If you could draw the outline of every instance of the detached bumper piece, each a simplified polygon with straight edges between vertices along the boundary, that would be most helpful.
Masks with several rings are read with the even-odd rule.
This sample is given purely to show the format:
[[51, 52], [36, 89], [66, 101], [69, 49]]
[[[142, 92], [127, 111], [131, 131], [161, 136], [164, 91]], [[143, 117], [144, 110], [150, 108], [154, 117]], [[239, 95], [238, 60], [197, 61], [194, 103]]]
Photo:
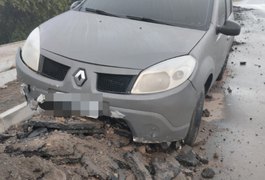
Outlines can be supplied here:
[[49, 115], [58, 116], [68, 117], [73, 116], [85, 116], [95, 118], [99, 118], [97, 117], [102, 116], [103, 110], [103, 99], [101, 94], [88, 94], [66, 93], [40, 94], [37, 99], [34, 99], [31, 95], [31, 89], [29, 85], [23, 84], [22, 87], [22, 91], [26, 98], [29, 105], [31, 109], [36, 110], [37, 110], [38, 106], [46, 111]]

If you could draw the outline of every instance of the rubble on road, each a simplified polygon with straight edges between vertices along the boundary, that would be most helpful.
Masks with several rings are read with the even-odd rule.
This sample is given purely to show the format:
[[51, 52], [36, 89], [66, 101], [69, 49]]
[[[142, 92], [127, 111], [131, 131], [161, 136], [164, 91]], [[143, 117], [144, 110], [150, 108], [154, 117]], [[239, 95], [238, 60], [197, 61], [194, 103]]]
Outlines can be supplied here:
[[18, 125], [12, 127], [4, 134], [0, 135], [0, 161], [6, 165], [6, 168], [0, 167], [0, 175], [6, 179], [41, 179], [39, 178], [49, 179], [54, 176], [60, 179], [159, 179], [191, 179], [195, 171], [190, 171], [187, 165], [196, 168], [203, 169], [208, 160], [192, 151], [192, 147], [186, 146], [182, 147], [179, 143], [166, 144], [147, 144], [133, 143], [131, 134], [126, 124], [121, 121], [105, 118], [98, 120], [83, 117], [61, 118], [49, 117], [51, 116], [38, 115], [27, 121]]
[[213, 169], [209, 168], [205, 168], [202, 172], [201, 175], [203, 178], [210, 179], [214, 177], [215, 175], [215, 173]]
[[210, 117], [210, 111], [207, 109], [203, 110], [202, 118], [203, 117]]
[[246, 62], [245, 61], [241, 61], [240, 64], [241, 66], [245, 66], [246, 64]]
[[176, 158], [182, 165], [187, 166], [195, 166], [199, 165], [200, 161], [197, 158], [196, 154], [193, 152], [191, 147], [186, 145], [186, 146], [183, 147], [180, 152], [177, 156]]

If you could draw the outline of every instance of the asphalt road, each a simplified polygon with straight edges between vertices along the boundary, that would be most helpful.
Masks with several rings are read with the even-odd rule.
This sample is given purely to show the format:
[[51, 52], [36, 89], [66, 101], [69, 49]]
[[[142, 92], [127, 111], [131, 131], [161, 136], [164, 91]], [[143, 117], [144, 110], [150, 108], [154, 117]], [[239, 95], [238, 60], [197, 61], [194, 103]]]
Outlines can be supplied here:
[[259, 1], [243, 1], [242, 6], [246, 8], [256, 8], [259, 10], [247, 10], [240, 13], [236, 17], [240, 22], [242, 26], [242, 34], [236, 38], [236, 43], [230, 56], [228, 64], [226, 78], [222, 85], [223, 89], [213, 90], [213, 101], [205, 104], [213, 115], [209, 118], [205, 118], [206, 121], [216, 128], [209, 137], [204, 147], [206, 150], [205, 154], [209, 159], [214, 161], [213, 167], [217, 173], [214, 179], [239, 179], [246, 180], [250, 179], [255, 180], [264, 179], [265, 161], [264, 148], [265, 150], [265, 14], [264, 7], [265, 1]]

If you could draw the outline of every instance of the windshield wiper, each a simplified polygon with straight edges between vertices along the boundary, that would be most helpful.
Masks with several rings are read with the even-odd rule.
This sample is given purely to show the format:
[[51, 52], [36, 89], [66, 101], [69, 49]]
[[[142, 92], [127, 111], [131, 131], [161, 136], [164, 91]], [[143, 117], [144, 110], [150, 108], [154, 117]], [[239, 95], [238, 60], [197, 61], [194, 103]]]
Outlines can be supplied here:
[[144, 17], [130, 16], [125, 16], [129, 19], [137, 20], [141, 21], [154, 23], [161, 24], [169, 25], [173, 26], [173, 24], [168, 23], [161, 21], [149, 18]]
[[85, 11], [94, 13], [102, 15], [111, 16], [115, 17], [119, 17], [119, 16], [105, 11], [96, 9], [89, 8], [85, 8]]

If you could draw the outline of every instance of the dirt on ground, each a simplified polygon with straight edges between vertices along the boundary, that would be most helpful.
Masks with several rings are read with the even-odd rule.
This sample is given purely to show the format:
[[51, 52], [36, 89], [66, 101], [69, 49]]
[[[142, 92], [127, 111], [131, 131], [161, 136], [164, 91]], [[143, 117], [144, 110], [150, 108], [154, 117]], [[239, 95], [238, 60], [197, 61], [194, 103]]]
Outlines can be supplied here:
[[[177, 142], [170, 144], [142, 144], [133, 142], [131, 133], [125, 122], [118, 120], [103, 117], [99, 120], [95, 120], [90, 118], [80, 117], [62, 118], [64, 117], [53, 117], [45, 115], [38, 115], [27, 121], [12, 127], [6, 132], [0, 135], [0, 160], [5, 165], [0, 167], [0, 176], [4, 179], [112, 179], [200, 179], [203, 177], [214, 177], [217, 172], [213, 171], [211, 167], [219, 167], [219, 163], [206, 158], [205, 144], [211, 133], [215, 131], [217, 127], [208, 122], [207, 119], [215, 118], [222, 115], [218, 114], [214, 114], [221, 106], [221, 99], [220, 94], [223, 94], [223, 81], [216, 83], [206, 98], [205, 105], [205, 111], [200, 132], [194, 147], [190, 147]], [[20, 82], [11, 82], [6, 88], [1, 90], [5, 95], [0, 99], [7, 102], [0, 104], [3, 106], [2, 110], [18, 104], [18, 99], [24, 100], [19, 91]], [[216, 111], [211, 111], [213, 107], [217, 108]], [[16, 99], [9, 97], [17, 97]]]
[[[105, 179], [191, 179], [213, 165], [203, 155], [204, 145], [208, 138], [201, 139], [195, 144], [194, 149], [188, 146], [183, 146], [179, 143], [166, 144], [143, 144], [133, 143], [130, 131], [122, 121], [106, 118], [99, 120], [95, 120], [88, 118], [75, 117], [69, 118], [58, 118], [42, 115], [38, 115], [28, 121], [11, 128], [4, 134], [0, 135], [0, 161], [5, 165], [0, 167], [0, 176], [5, 179]], [[213, 127], [204, 124], [200, 134], [206, 137], [213, 131]]]

